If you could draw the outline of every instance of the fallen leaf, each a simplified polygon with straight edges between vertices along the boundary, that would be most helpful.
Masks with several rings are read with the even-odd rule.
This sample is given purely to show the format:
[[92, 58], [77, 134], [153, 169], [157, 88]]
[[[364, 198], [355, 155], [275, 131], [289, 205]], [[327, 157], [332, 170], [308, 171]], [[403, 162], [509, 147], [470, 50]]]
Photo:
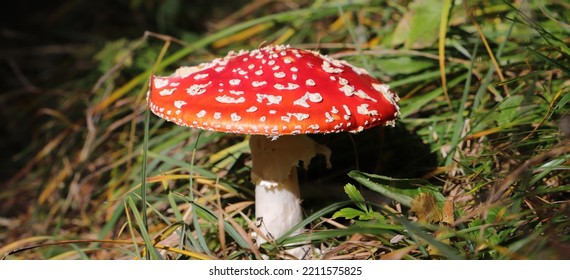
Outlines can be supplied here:
[[441, 222], [443, 218], [443, 215], [441, 209], [437, 203], [435, 198], [433, 194], [429, 193], [420, 193], [411, 203], [411, 210], [416, 213], [419, 221], [434, 223]]

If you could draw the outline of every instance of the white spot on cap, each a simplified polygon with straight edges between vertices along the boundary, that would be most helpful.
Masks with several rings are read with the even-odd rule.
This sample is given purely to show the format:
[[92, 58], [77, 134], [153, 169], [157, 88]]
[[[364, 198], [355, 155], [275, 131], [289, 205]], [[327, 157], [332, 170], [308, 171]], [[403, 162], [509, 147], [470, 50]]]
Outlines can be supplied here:
[[328, 123], [333, 122], [335, 120], [330, 113], [331, 112], [325, 112], [325, 114], [326, 120], [324, 120]]
[[265, 122], [266, 120], [266, 116], [262, 116], [261, 118], [260, 116], [260, 122]]
[[377, 100], [373, 98], [368, 95], [363, 91], [361, 90], [357, 90], [359, 91], [354, 92], [355, 95], [363, 99], [372, 100], [370, 101], [377, 102]]
[[164, 79], [156, 78], [154, 80], [154, 87], [157, 89], [161, 88], [167, 85], [168, 85], [168, 79]]
[[230, 85], [236, 86], [240, 84], [241, 80], [239, 79], [232, 79], [229, 81]]
[[346, 105], [342, 105], [344, 110], [345, 110], [346, 115], [349, 116], [351, 115], [351, 112], [348, 106]]
[[293, 90], [299, 88], [299, 85], [292, 83], [288, 83], [288, 85], [287, 86], [278, 83], [274, 85], [274, 88], [278, 90]]
[[273, 74], [275, 75], [274, 76], [277, 78], [284, 78], [286, 76], [285, 72], [277, 72]]
[[201, 118], [205, 116], [206, 115], [206, 111], [204, 110], [199, 111], [196, 115], [198, 118]]
[[237, 95], [243, 95], [244, 93], [244, 91], [229, 90], [231, 91], [228, 91], [232, 94]]
[[193, 96], [198, 95], [200, 95], [206, 92], [205, 88], [211, 84], [212, 83], [211, 81], [206, 84], [194, 84], [188, 88], [186, 90], [188, 94]]
[[271, 95], [267, 94], [256, 94], [257, 98], [257, 102], [262, 103], [264, 99], [267, 99], [268, 103], [266, 105], [278, 104], [281, 102], [282, 98], [282, 96]]
[[172, 88], [174, 89], [164, 89], [159, 92], [159, 95], [162, 96], [166, 96], [171, 95], [174, 91], [176, 89]]
[[353, 66], [350, 68], [352, 68], [354, 72], [355, 72], [359, 75], [361, 75], [365, 74], [369, 75], [368, 71], [362, 68]]
[[362, 104], [358, 106], [357, 107], [357, 112], [362, 115], [373, 116], [378, 115], [378, 114], [377, 110], [368, 110], [369, 104]]
[[257, 111], [257, 107], [256, 106], [252, 106], [245, 111], [247, 112], [253, 112]]
[[217, 120], [221, 118], [221, 112], [215, 112], [213, 117]]
[[245, 102], [245, 98], [243, 97], [235, 98], [231, 96], [223, 95], [224, 96], [219, 96], [215, 97], [216, 101], [220, 102], [221, 103], [231, 104], [232, 103], [243, 103]]
[[306, 85], [309, 86], [314, 86], [316, 85], [315, 81], [311, 79], [307, 79], [306, 81]]
[[313, 93], [307, 92], [306, 95], [308, 95], [309, 101], [316, 103], [321, 102], [323, 100], [322, 96], [318, 93]]
[[293, 102], [294, 105], [303, 106], [301, 107], [309, 108], [310, 106], [307, 102], [308, 98], [307, 93], [305, 95], [298, 99]]
[[197, 80], [203, 79], [208, 77], [210, 75], [207, 73], [201, 73], [203, 74], [198, 74], [194, 76], [194, 79]]
[[309, 129], [314, 129], [312, 130], [318, 131], [320, 128], [321, 127], [317, 124], [313, 124], [308, 126]]
[[270, 110], [269, 113], [271, 114], [275, 114], [278, 112], [275, 110]]
[[350, 96], [354, 95], [355, 91], [354, 87], [350, 85], [343, 85], [339, 90], [345, 93], [346, 96]]
[[260, 76], [264, 73], [263, 72], [261, 69], [254, 72], [254, 73], [259, 76]]
[[287, 113], [287, 114], [289, 117], [294, 116], [299, 121], [301, 121], [309, 118], [310, 116], [309, 114], [303, 113]]
[[180, 100], [176, 100], [175, 102], [174, 100], [174, 105], [177, 109], [181, 109], [181, 107], [185, 105], [186, 103], [187, 105], [187, 102]]
[[298, 105], [307, 108], [311, 107], [310, 106], [307, 101], [312, 101], [310, 102], [316, 103], [320, 102], [323, 100], [322, 96], [318, 93], [314, 93], [306, 92], [305, 95], [298, 99], [293, 102], [294, 105]]
[[386, 100], [388, 100], [392, 105], [397, 106], [398, 99], [399, 99], [397, 95], [391, 93], [390, 90], [390, 86], [386, 84], [380, 84], [372, 83], [373, 88], [381, 93], [382, 93]]
[[322, 68], [325, 72], [330, 73], [339, 73], [343, 72], [343, 69], [339, 68], [332, 67], [332, 66], [327, 60], [323, 61]]
[[265, 81], [253, 81], [252, 84], [253, 87], [260, 87], [267, 84], [267, 82]]
[[237, 116], [237, 113], [232, 113], [230, 116], [232, 121], [236, 122], [241, 120], [241, 118], [238, 114]]
[[294, 67], [292, 67], [289, 69], [293, 72], [298, 72], [298, 68]]

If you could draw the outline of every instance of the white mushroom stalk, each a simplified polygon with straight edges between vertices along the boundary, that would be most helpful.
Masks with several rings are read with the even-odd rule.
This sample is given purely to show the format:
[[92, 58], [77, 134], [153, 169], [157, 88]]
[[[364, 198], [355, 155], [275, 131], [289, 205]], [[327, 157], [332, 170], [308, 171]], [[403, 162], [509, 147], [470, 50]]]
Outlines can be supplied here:
[[[252, 135], [250, 142], [253, 160], [252, 179], [256, 186], [256, 216], [262, 220], [261, 229], [263, 234], [275, 240], [301, 221], [302, 215], [296, 169], [299, 164], [307, 166], [312, 158], [318, 154], [330, 157], [330, 151], [325, 147], [316, 143], [303, 134], [350, 132], [354, 133], [379, 125], [393, 125], [399, 114], [398, 97], [388, 86], [369, 75], [366, 70], [352, 66], [344, 61], [333, 59], [315, 52], [281, 45], [273, 45], [250, 51], [231, 52], [225, 57], [195, 66], [179, 68], [173, 75], [166, 77], [152, 76], [147, 100], [151, 111], [158, 116], [179, 125], [214, 131]], [[291, 254], [301, 259], [306, 253], [302, 250], [297, 250]], [[258, 239], [258, 243], [268, 242], [264, 239]]]
[[[296, 168], [300, 163], [307, 167], [312, 158], [320, 154], [326, 157], [327, 168], [331, 168], [330, 159], [331, 149], [316, 142], [307, 136], [303, 135], [295, 136], [283, 136], [274, 140], [264, 136], [253, 135], [250, 139], [250, 144], [252, 159], [252, 169], [251, 174], [252, 180], [255, 185], [255, 213], [260, 222], [260, 230], [268, 240], [261, 236], [257, 238], [258, 245], [267, 242], [282, 236], [302, 220], [301, 200]], [[304, 258], [310, 249], [306, 246], [289, 250], [288, 253], [298, 258]], [[302, 227], [292, 234], [302, 233]]]

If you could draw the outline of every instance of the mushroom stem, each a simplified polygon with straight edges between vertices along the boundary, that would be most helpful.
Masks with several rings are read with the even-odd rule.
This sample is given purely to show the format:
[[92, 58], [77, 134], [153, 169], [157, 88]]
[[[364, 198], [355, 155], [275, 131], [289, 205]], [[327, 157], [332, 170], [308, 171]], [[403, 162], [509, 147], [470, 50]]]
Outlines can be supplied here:
[[[260, 230], [269, 240], [265, 240], [262, 236], [258, 236], [258, 245], [280, 237], [291, 228], [302, 220], [302, 215], [300, 193], [297, 177], [296, 167], [292, 167], [290, 174], [287, 179], [278, 183], [267, 180], [261, 180], [256, 184], [255, 191], [255, 214], [260, 222]], [[302, 228], [292, 233], [292, 235], [301, 233]]]
[[[265, 136], [253, 135], [250, 139], [250, 146], [252, 158], [252, 179], [256, 186], [255, 191], [256, 218], [262, 221], [260, 229], [270, 240], [279, 238], [302, 220], [301, 201], [296, 169], [300, 160], [305, 166], [309, 164], [310, 160], [318, 154], [323, 154], [327, 160], [327, 167], [329, 167], [330, 150], [326, 147], [317, 143], [306, 135], [282, 136], [273, 140]], [[287, 253], [302, 259], [306, 254], [308, 247], [304, 246], [299, 248], [288, 250]], [[257, 240], [259, 245], [268, 241], [259, 236]], [[300, 233], [303, 229], [299, 229], [292, 235]]]

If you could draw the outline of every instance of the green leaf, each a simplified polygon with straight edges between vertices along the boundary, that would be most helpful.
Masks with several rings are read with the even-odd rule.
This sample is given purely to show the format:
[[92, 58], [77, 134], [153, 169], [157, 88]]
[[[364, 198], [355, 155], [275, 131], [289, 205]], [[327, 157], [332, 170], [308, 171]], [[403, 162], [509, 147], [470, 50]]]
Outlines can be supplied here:
[[522, 111], [523, 107], [524, 96], [520, 95], [515, 95], [503, 99], [499, 105], [495, 106], [495, 108], [482, 119], [473, 126], [472, 131], [476, 132], [484, 130], [490, 128], [498, 126], [502, 128], [508, 128], [516, 125], [516, 122], [521, 120]]
[[364, 198], [361, 193], [357, 190], [355, 186], [349, 183], [345, 185], [344, 189], [347, 194], [349, 197], [356, 205], [359, 208], [363, 211], [368, 212], [368, 208], [366, 205]]
[[435, 248], [441, 255], [451, 260], [464, 259], [463, 255], [459, 255], [460, 251], [449, 245], [444, 243], [433, 236], [420, 227], [415, 223], [411, 222], [404, 218], [399, 216], [393, 215], [392, 217], [397, 220], [405, 227], [412, 237], [414, 235], [424, 240], [429, 244]]
[[108, 42], [106, 43], [102, 50], [95, 54], [94, 58], [99, 61], [99, 70], [103, 73], [107, 72], [115, 65], [119, 63], [127, 67], [132, 65], [133, 57], [133, 47], [135, 44], [134, 42], [130, 42], [125, 39], [117, 39], [119, 40]]
[[405, 48], [419, 49], [432, 46], [438, 39], [438, 33], [441, 20], [441, 16], [443, 8], [443, 2], [438, 0], [416, 0], [409, 4], [409, 9], [398, 23], [392, 43], [394, 45], [402, 44], [403, 42]]
[[397, 57], [389, 58], [383, 57], [374, 61], [378, 68], [384, 73], [388, 75], [393, 76], [401, 74], [407, 75], [420, 72], [435, 66], [437, 65], [432, 61], [419, 58], [416, 57], [404, 56], [401, 57]]
[[417, 179], [398, 179], [385, 176], [369, 174], [357, 171], [352, 171], [348, 173], [349, 176], [370, 189], [399, 202], [405, 206], [411, 207], [412, 200], [421, 193], [429, 193], [433, 194], [438, 202], [445, 202], [445, 197], [440, 192], [438, 188], [423, 180]]
[[[401, 104], [400, 108], [401, 112], [401, 118], [406, 118], [412, 114], [422, 110], [422, 108], [431, 103], [438, 102], [437, 99], [443, 97], [443, 90], [440, 86], [431, 91], [411, 98]], [[462, 74], [448, 82], [448, 87], [450, 88], [454, 87], [465, 80], [468, 76], [466, 74]], [[423, 73], [414, 78], [424, 79], [437, 77], [439, 74], [436, 72], [429, 72], [427, 73]], [[393, 87], [396, 83], [392, 83]], [[407, 81], [410, 82], [410, 80]]]
[[499, 110], [497, 115], [496, 120], [500, 126], [507, 126], [520, 116], [520, 111], [521, 105], [525, 97], [521, 95], [516, 96], [512, 96], [504, 100], [499, 106]]
[[352, 208], [343, 208], [333, 214], [332, 218], [334, 219], [339, 218], [352, 219], [356, 217], [366, 216], [367, 213], [363, 211]]

